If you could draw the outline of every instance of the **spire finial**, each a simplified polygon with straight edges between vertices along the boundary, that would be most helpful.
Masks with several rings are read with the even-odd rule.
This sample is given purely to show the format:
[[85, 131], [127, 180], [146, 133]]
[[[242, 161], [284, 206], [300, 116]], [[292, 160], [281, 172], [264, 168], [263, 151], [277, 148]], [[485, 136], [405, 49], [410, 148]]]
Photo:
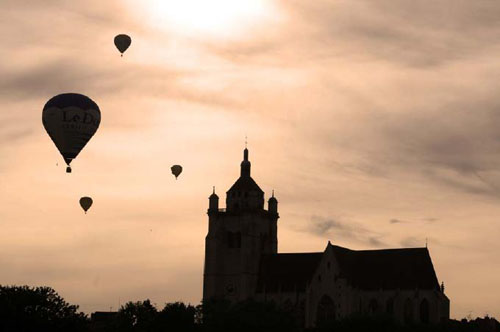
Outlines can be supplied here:
[[244, 177], [250, 177], [250, 167], [251, 165], [248, 157], [249, 153], [248, 149], [245, 147], [243, 155], [243, 160], [241, 163], [241, 176]]
[[247, 139], [247, 135], [245, 135], [245, 150], [247, 147], [247, 142], [248, 144]]
[[272, 191], [272, 197], [274, 197], [274, 188]]
[[244, 153], [244, 161], [248, 161], [248, 150], [245, 146]]
[[213, 186], [213, 194], [215, 194], [215, 186]]

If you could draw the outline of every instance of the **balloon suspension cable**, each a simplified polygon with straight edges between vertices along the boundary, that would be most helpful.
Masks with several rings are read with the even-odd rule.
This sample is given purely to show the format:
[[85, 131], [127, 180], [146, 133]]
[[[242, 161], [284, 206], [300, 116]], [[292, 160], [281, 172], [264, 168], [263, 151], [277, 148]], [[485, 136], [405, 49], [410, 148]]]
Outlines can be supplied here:
[[123, 57], [123, 53], [121, 53], [121, 57]]

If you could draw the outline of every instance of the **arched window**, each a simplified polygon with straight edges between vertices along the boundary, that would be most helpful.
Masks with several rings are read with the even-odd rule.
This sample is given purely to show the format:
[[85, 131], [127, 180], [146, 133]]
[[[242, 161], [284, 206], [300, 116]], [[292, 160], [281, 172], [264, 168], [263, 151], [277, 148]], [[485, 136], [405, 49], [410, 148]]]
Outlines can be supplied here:
[[394, 311], [394, 302], [393, 298], [389, 298], [387, 301], [386, 306], [386, 313], [389, 315], [393, 315]]
[[333, 320], [335, 320], [336, 313], [335, 312], [335, 305], [333, 301], [329, 296], [325, 295], [323, 295], [318, 304], [316, 316], [316, 322], [317, 326], [321, 326]]
[[378, 303], [376, 299], [371, 299], [369, 303], [369, 314], [371, 315], [375, 315], [377, 313], [378, 309]]
[[404, 306], [404, 319], [405, 323], [411, 323], [413, 320], [413, 305], [411, 300], [410, 299], [406, 299]]
[[429, 323], [429, 301], [428, 303], [427, 299], [423, 299], [420, 305], [420, 321], [423, 323]]

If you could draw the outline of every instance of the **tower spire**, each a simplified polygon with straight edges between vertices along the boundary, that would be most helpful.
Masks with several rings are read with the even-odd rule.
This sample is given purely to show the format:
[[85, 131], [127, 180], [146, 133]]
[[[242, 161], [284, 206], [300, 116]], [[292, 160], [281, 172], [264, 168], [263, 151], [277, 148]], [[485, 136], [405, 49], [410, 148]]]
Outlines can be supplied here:
[[242, 162], [241, 163], [241, 171], [240, 176], [243, 177], [250, 177], [250, 171], [251, 165], [249, 159], [249, 152], [247, 146], [246, 148], [247, 143], [245, 140], [244, 158]]
[[248, 163], [248, 150], [246, 147], [244, 150], [244, 161], [247, 161]]

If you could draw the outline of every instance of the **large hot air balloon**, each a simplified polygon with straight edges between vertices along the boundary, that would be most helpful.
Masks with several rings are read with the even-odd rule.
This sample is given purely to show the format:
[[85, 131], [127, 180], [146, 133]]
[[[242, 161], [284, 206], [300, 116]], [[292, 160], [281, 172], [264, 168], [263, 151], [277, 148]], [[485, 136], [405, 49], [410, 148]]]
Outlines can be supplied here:
[[42, 120], [44, 127], [63, 157], [67, 165], [66, 172], [70, 174], [71, 170], [70, 163], [80, 152], [97, 130], [101, 120], [101, 116], [99, 108], [96, 103], [89, 98], [83, 95], [74, 93], [64, 93], [56, 96], [50, 99], [44, 106], [42, 116]]
[[177, 178], [181, 173], [182, 171], [182, 166], [178, 165], [173, 165], [171, 168], [172, 174], [175, 175], [176, 180]]
[[127, 50], [131, 43], [131, 37], [125, 34], [120, 34], [114, 37], [114, 43], [118, 50], [120, 51], [121, 55], [122, 57], [123, 55], [123, 53]]
[[81, 197], [79, 202], [81, 206], [85, 212], [85, 214], [87, 213], [88, 209], [92, 206], [93, 202], [92, 198], [88, 197]]

